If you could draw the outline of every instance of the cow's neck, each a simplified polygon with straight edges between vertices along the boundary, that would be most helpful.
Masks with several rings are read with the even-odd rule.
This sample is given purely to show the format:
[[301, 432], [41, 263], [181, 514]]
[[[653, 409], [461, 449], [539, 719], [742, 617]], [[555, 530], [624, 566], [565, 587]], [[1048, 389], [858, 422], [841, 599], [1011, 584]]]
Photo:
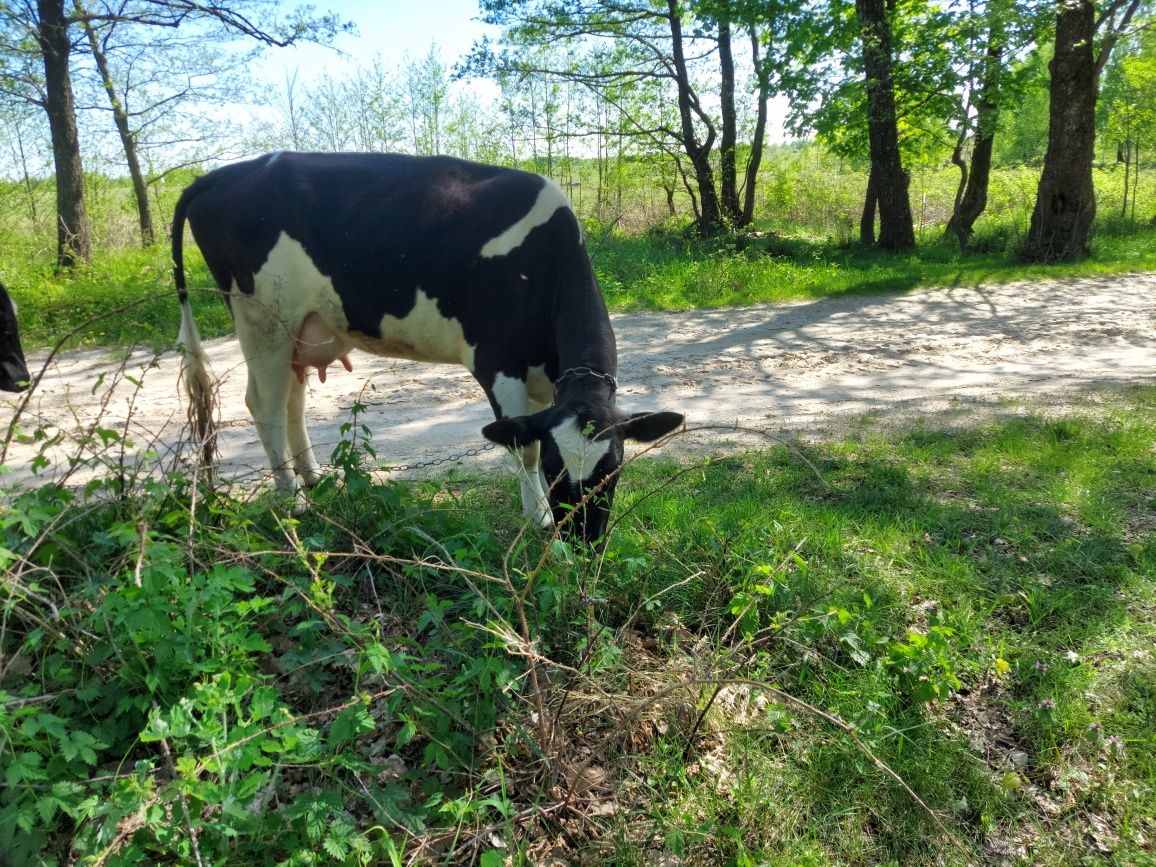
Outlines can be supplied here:
[[612, 377], [617, 375], [617, 356], [615, 339], [606, 306], [593, 275], [589, 274], [580, 291], [564, 293], [555, 301], [552, 318], [559, 365], [558, 375], [569, 369], [586, 368]]

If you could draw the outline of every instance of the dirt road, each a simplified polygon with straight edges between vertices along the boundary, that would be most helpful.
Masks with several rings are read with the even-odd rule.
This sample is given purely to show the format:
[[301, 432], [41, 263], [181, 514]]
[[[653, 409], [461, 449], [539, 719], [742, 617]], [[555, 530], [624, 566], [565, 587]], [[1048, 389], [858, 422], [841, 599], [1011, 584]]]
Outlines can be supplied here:
[[[1080, 393], [1100, 386], [1156, 382], [1156, 274], [925, 291], [898, 295], [850, 297], [746, 309], [614, 316], [620, 355], [620, 406], [627, 410], [676, 409], [686, 414], [690, 425], [735, 423], [774, 432], [791, 431], [822, 435], [870, 414], [884, 419], [934, 416], [932, 423], [946, 423], [999, 409], [1005, 399], [1059, 407]], [[333, 370], [324, 386], [313, 380], [308, 401], [311, 434], [320, 458], [328, 457], [359, 393], [380, 461], [397, 466], [455, 454], [483, 444], [479, 431], [492, 416], [479, 388], [463, 369], [358, 355], [352, 374]], [[46, 353], [31, 353], [29, 369], [45, 371], [18, 423], [25, 433], [40, 428], [65, 439], [45, 454], [55, 463], [40, 478], [62, 472], [67, 457], [77, 451], [76, 439], [97, 424], [131, 439], [130, 456], [151, 445], [166, 466], [175, 460], [185, 418], [175, 353], [138, 352], [118, 363], [105, 351], [80, 351], [46, 363]], [[226, 476], [263, 475], [266, 462], [244, 404], [245, 371], [236, 341], [231, 337], [207, 342], [221, 386], [222, 458]], [[703, 430], [680, 438], [673, 448], [707, 452], [744, 442], [743, 436]], [[38, 446], [12, 442], [8, 449], [9, 481], [27, 482]], [[19, 398], [0, 397], [0, 435], [8, 427]], [[98, 446], [119, 457], [120, 445], [112, 439]], [[468, 461], [497, 461], [494, 452]]]

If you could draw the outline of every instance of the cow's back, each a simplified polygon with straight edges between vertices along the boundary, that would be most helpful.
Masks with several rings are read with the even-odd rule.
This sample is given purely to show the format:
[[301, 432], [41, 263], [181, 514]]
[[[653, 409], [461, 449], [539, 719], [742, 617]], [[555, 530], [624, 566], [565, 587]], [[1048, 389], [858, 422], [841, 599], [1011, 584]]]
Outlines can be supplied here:
[[280, 153], [217, 169], [194, 182], [186, 193], [188, 222], [219, 285], [252, 294], [253, 280], [284, 236], [299, 244], [315, 269], [331, 281], [351, 331], [378, 338], [384, 317], [405, 319], [419, 302], [433, 300], [443, 315], [461, 323], [468, 343], [474, 344], [511, 323], [511, 317], [519, 313], [541, 321], [562, 276], [586, 260], [576, 219], [558, 187], [533, 174], [445, 157], [418, 157], [394, 154], [316, 154]]

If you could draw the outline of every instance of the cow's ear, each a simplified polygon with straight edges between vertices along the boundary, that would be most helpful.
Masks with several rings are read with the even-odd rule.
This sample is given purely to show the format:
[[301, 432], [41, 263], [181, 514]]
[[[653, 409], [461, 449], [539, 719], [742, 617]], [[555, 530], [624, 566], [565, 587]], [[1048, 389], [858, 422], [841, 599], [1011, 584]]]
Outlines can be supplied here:
[[641, 442], [650, 442], [665, 436], [680, 427], [684, 422], [684, 414], [668, 411], [648, 413], [635, 413], [627, 417], [623, 425], [624, 434], [626, 438]]
[[483, 436], [492, 442], [511, 448], [528, 446], [542, 438], [534, 416], [519, 416], [499, 419], [485, 426], [482, 430]]

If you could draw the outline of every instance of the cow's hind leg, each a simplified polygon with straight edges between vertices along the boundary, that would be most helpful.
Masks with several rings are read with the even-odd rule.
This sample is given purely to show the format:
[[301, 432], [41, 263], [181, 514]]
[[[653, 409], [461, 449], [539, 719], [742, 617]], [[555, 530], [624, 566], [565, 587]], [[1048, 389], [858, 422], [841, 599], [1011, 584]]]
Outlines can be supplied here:
[[[254, 300], [246, 299], [234, 304], [236, 329], [247, 364], [248, 374], [246, 401], [271, 467], [276, 491], [291, 498], [297, 512], [306, 506], [300, 483], [294, 471], [295, 454], [290, 445], [290, 402], [292, 375], [291, 360], [293, 347], [292, 332], [260, 319], [260, 310]], [[303, 411], [303, 395], [300, 405], [298, 409]]]
[[287, 420], [288, 445], [293, 458], [293, 466], [306, 486], [313, 486], [322, 479], [323, 474], [315, 455], [308, 432], [305, 420], [304, 407], [306, 384], [297, 380], [296, 376], [290, 376], [288, 385]]

